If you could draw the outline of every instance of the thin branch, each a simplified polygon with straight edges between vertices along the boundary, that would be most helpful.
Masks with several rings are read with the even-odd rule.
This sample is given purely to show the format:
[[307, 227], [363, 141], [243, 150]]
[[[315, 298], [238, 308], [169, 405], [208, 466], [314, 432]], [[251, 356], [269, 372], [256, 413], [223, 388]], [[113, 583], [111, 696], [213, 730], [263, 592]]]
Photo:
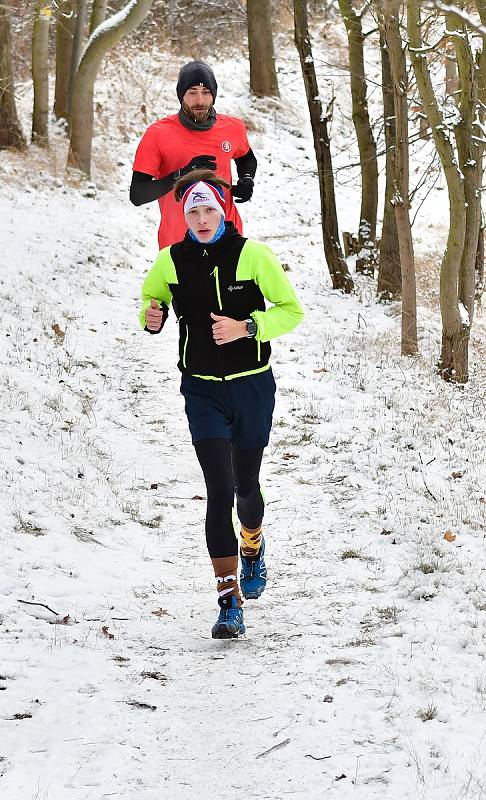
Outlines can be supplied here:
[[60, 616], [60, 615], [48, 606], [45, 604], [36, 602], [32, 602], [23, 600], [18, 600], [17, 602], [28, 605], [35, 606], [39, 606], [45, 608], [56, 616]]

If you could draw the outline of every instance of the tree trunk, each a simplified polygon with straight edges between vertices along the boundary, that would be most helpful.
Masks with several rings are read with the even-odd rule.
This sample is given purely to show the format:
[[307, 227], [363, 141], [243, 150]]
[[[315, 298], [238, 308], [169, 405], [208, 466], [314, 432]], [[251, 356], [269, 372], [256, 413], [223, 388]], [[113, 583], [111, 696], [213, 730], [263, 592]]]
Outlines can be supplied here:
[[87, 0], [73, 0], [77, 9], [74, 24], [74, 29], [71, 52], [71, 59], [69, 73], [68, 98], [68, 120], [70, 121], [72, 97], [74, 89], [74, 84], [77, 72], [80, 62], [87, 16]]
[[106, 17], [108, 4], [108, 0], [94, 0], [91, 14], [89, 32], [90, 37], [94, 31], [98, 26], [104, 22]]
[[32, 38], [32, 72], [34, 95], [32, 130], [32, 142], [44, 147], [48, 145], [49, 88], [48, 55], [49, 27], [52, 13], [48, 0], [37, 0]]
[[[373, 248], [376, 237], [376, 229], [378, 198], [378, 169], [375, 143], [369, 117], [367, 98], [367, 83], [365, 73], [361, 16], [355, 13], [351, 0], [339, 0], [339, 7], [347, 32], [352, 101], [352, 113], [360, 156], [361, 184], [361, 207], [358, 234], [361, 247], [368, 252]], [[366, 253], [363, 258], [366, 269]]]
[[484, 269], [485, 257], [485, 251], [484, 238], [485, 228], [482, 220], [479, 235], [475, 266], [475, 298], [478, 303], [481, 303], [483, 293], [485, 288], [485, 273]]
[[400, 0], [384, 0], [384, 33], [388, 50], [393, 80], [394, 107], [396, 131], [395, 176], [393, 198], [399, 243], [402, 281], [402, 322], [401, 351], [402, 355], [414, 355], [418, 350], [415, 267], [412, 235], [409, 214], [409, 159], [407, 90], [408, 82], [405, 57], [400, 34], [399, 21]]
[[386, 160], [385, 170], [386, 178], [383, 219], [380, 248], [377, 288], [378, 297], [382, 300], [394, 300], [400, 298], [402, 281], [399, 243], [395, 212], [392, 200], [394, 195], [395, 173], [396, 169], [395, 162], [396, 132], [392, 72], [386, 43], [383, 33], [380, 33], [380, 43], [382, 74], [382, 82]]
[[75, 17], [73, 0], [58, 0], [56, 16], [56, 70], [54, 112], [54, 118], [67, 120], [69, 104], [69, 78], [73, 41]]
[[439, 361], [439, 371], [444, 379], [463, 383], [467, 381], [468, 374], [467, 361], [467, 350], [464, 346], [469, 334], [469, 322], [459, 308], [458, 286], [460, 267], [464, 246], [466, 227], [466, 214], [463, 184], [449, 136], [433, 88], [427, 63], [426, 56], [423, 51], [421, 27], [420, 0], [408, 0], [408, 17], [407, 21], [411, 58], [418, 89], [428, 120], [445, 175], [449, 198], [449, 231], [446, 249], [442, 260], [440, 280], [440, 304], [442, 320], [442, 343]]
[[271, 0], [247, 0], [247, 15], [248, 37], [250, 69], [250, 89], [256, 96], [279, 96], [279, 91], [276, 71], [271, 19]]
[[464, 197], [466, 209], [466, 225], [464, 246], [460, 266], [458, 288], [459, 301], [466, 310], [469, 321], [469, 336], [473, 321], [475, 297], [475, 269], [481, 220], [481, 207], [480, 192], [482, 173], [482, 156], [483, 146], [477, 143], [481, 137], [481, 130], [474, 131], [475, 117], [478, 112], [478, 87], [480, 72], [476, 65], [464, 23], [459, 21], [454, 15], [447, 15], [447, 31], [458, 31], [453, 37], [459, 75], [460, 92], [457, 96], [461, 119], [454, 129], [459, 159], [459, 166], [463, 177]]
[[18, 119], [15, 102], [15, 94], [11, 53], [11, 38], [9, 20], [5, 7], [0, 6], [0, 150], [10, 148], [21, 150], [26, 149], [26, 142]]
[[454, 96], [458, 92], [460, 87], [459, 83], [458, 68], [454, 49], [450, 43], [447, 43], [445, 51], [445, 64], [446, 86], [446, 96], [449, 97]]
[[340, 246], [330, 144], [327, 127], [327, 118], [322, 109], [315, 71], [307, 20], [307, 9], [306, 0], [294, 0], [295, 43], [299, 54], [308, 104], [318, 171], [321, 205], [321, 217], [325, 255], [334, 289], [343, 289], [347, 294], [353, 290], [354, 285]]
[[68, 158], [68, 167], [76, 167], [88, 176], [90, 175], [93, 128], [93, 98], [95, 81], [100, 64], [110, 48], [140, 25], [150, 12], [153, 0], [131, 0], [124, 8], [99, 27], [97, 36], [91, 40], [84, 54], [76, 74], [73, 90], [70, 123], [71, 136]]

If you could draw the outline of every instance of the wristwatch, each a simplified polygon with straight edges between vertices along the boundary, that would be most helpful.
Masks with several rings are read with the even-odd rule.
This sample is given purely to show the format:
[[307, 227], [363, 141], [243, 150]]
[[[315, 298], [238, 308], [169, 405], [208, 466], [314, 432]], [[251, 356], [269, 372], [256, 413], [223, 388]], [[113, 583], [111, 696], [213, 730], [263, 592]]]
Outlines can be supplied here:
[[255, 320], [251, 318], [245, 320], [246, 324], [247, 336], [247, 338], [253, 338], [256, 336], [257, 330], [257, 324]]

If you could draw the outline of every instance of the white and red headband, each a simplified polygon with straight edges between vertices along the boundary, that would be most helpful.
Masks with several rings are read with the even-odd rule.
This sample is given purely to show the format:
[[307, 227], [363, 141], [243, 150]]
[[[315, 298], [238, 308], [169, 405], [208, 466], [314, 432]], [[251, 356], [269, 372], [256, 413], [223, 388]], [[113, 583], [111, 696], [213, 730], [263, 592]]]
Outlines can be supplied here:
[[225, 214], [225, 200], [218, 188], [202, 181], [188, 187], [184, 193], [182, 198], [184, 215], [196, 207], [201, 206], [208, 206], [217, 210], [224, 218]]

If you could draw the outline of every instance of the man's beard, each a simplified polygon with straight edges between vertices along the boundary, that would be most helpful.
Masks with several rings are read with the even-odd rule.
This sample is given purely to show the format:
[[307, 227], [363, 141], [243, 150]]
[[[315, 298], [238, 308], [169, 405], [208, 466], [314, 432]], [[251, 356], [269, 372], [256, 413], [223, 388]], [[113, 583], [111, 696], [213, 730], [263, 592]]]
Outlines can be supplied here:
[[191, 118], [197, 121], [202, 121], [207, 120], [209, 116], [212, 108], [213, 108], [213, 104], [206, 108], [202, 109], [194, 109], [194, 107], [191, 108], [184, 103], [183, 102], [182, 107], [183, 111]]

